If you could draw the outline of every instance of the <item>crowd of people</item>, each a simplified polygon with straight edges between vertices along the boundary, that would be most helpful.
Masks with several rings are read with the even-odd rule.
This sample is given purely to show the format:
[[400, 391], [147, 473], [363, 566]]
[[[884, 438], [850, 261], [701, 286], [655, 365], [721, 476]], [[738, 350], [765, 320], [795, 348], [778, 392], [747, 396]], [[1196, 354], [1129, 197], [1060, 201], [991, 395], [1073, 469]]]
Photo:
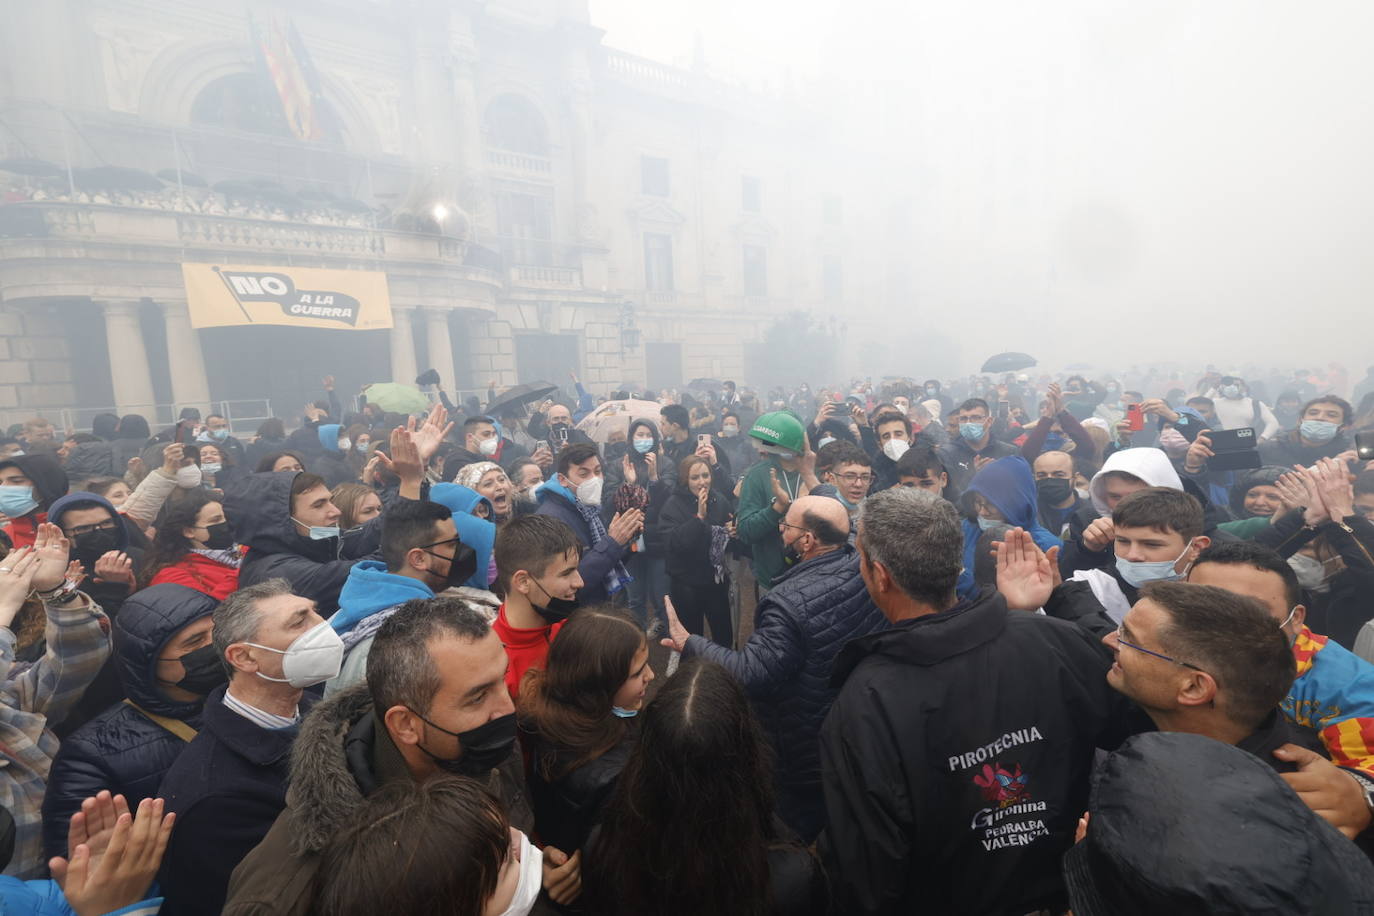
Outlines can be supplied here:
[[186, 408], [175, 425], [155, 432], [141, 415], [97, 415], [90, 431], [59, 430], [37, 415], [0, 437], [0, 760], [0, 912], [47, 914], [610, 914], [1114, 914], [1181, 912], [1374, 914], [1374, 435], [1374, 370], [1355, 386], [1336, 367], [1285, 374], [1023, 374], [750, 392], [731, 381], [670, 392], [614, 391], [534, 402], [438, 403], [424, 416], [344, 409], [334, 393], [241, 439], [224, 417]]

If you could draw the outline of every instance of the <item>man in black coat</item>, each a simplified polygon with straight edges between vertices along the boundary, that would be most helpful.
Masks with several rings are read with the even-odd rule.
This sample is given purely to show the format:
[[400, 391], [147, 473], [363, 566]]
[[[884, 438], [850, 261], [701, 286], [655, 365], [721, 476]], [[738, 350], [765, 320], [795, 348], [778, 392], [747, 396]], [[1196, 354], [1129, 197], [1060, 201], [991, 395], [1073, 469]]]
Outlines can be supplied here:
[[685, 656], [701, 655], [729, 670], [749, 694], [774, 750], [777, 815], [808, 845], [825, 825], [817, 736], [836, 692], [829, 684], [833, 661], [847, 641], [885, 628], [889, 625], [866, 592], [855, 550], [848, 544], [849, 518], [840, 501], [822, 496], [804, 496], [792, 503], [784, 519], [783, 547], [799, 557], [759, 602], [754, 630], [745, 646], [738, 652], [686, 631], [670, 606], [668, 644]]
[[1072, 842], [1078, 817], [1086, 807], [1095, 748], [1113, 748], [1125, 737], [1128, 706], [1105, 682], [1110, 661], [1102, 643], [1077, 625], [1032, 613], [1049, 599], [1052, 583], [1050, 565], [1042, 560], [1033, 588], [984, 591], [960, 603], [954, 593], [962, 565], [962, 540], [956, 508], [928, 491], [896, 486], [866, 499], [860, 511], [857, 542], [861, 572], [870, 595], [893, 627], [853, 640], [839, 653], [831, 681], [841, 689], [821, 730], [821, 762], [828, 823], [820, 842], [840, 912], [855, 914], [908, 913], [916, 900], [926, 912], [1024, 913], [1044, 908], [1061, 911], [1068, 902], [1058, 863]]
[[276, 579], [235, 591], [214, 612], [214, 645], [217, 656], [231, 673], [229, 683], [209, 696], [203, 715], [203, 728], [165, 775], [158, 794], [166, 800], [166, 811], [177, 814], [176, 842], [169, 847], [159, 874], [165, 916], [219, 915], [233, 869], [263, 838], [285, 806], [289, 753], [301, 720], [315, 701], [302, 690], [338, 674], [344, 646], [335, 631], [316, 613], [314, 601], [294, 595], [286, 580]]
[[113, 624], [113, 659], [127, 699], [112, 706], [65, 738], [52, 765], [43, 807], [44, 857], [69, 856], [67, 846], [70, 817], [80, 810], [82, 801], [102, 790], [124, 795], [132, 810], [145, 798], [155, 797], [164, 774], [198, 731], [205, 696], [226, 680], [211, 646], [212, 613], [218, 602], [205, 593], [174, 584], [158, 584], [142, 590], [127, 598]]

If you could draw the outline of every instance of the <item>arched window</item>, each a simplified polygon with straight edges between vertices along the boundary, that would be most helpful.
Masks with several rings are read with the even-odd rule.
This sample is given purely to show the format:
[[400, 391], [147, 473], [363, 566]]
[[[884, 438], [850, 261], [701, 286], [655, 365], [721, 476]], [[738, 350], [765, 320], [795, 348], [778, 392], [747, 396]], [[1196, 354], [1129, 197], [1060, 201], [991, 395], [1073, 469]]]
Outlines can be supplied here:
[[290, 137], [290, 131], [274, 89], [267, 80], [254, 73], [239, 73], [218, 78], [206, 86], [197, 96], [192, 106], [191, 119], [193, 123], [212, 125], [247, 132]]
[[[191, 122], [251, 133], [288, 138], [293, 136], [285, 116], [280, 98], [269, 78], [253, 72], [233, 74], [216, 79], [203, 88], [192, 103]], [[316, 116], [321, 132], [320, 141], [342, 146], [344, 139], [341, 122], [332, 106], [326, 100], [316, 99]]]
[[509, 94], [498, 97], [487, 107], [484, 126], [487, 142], [493, 148], [539, 156], [548, 156], [550, 146], [547, 129], [543, 117], [531, 102], [519, 96]]

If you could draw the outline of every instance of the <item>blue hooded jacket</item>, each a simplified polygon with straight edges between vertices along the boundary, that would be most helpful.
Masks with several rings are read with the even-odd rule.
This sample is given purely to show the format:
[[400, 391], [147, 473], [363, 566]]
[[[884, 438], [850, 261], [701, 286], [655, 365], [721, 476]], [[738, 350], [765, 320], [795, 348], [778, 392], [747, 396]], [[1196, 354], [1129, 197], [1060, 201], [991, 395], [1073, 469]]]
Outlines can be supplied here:
[[117, 550], [128, 551], [130, 544], [128, 532], [119, 513], [107, 499], [94, 493], [83, 491], [77, 491], [66, 495], [53, 502], [47, 513], [48, 520], [54, 524], [61, 526], [61, 518], [68, 511], [75, 509], [98, 507], [105, 509], [118, 523], [115, 529], [118, 539]]
[[477, 571], [463, 585], [486, 590], [490, 585], [488, 574], [494, 547], [496, 524], [471, 514], [479, 503], [486, 502], [490, 512], [491, 504], [475, 490], [452, 483], [440, 483], [430, 487], [429, 500], [446, 506], [450, 511], [461, 542], [474, 550], [477, 556]]
[[415, 579], [387, 572], [386, 565], [380, 561], [364, 560], [354, 565], [340, 593], [339, 609], [330, 619], [331, 626], [340, 634], [349, 632], [360, 622], [374, 613], [399, 605], [409, 600], [434, 598], [434, 593], [425, 583]]
[[327, 452], [337, 454], [341, 454], [338, 444], [339, 433], [341, 428], [340, 424], [321, 424], [317, 429], [317, 434], [322, 448]]
[[[1027, 531], [1042, 551], [1047, 551], [1052, 547], [1062, 547], [1062, 541], [1039, 523], [1037, 512], [1036, 490], [1030, 464], [1020, 455], [997, 459], [975, 475], [966, 491], [966, 499], [973, 499], [968, 494], [978, 493], [999, 510], [1008, 525], [1021, 528]], [[974, 578], [975, 552], [982, 530], [977, 523], [965, 519], [962, 525], [964, 536], [964, 569], [959, 578], [957, 592], [961, 599], [977, 591]]]

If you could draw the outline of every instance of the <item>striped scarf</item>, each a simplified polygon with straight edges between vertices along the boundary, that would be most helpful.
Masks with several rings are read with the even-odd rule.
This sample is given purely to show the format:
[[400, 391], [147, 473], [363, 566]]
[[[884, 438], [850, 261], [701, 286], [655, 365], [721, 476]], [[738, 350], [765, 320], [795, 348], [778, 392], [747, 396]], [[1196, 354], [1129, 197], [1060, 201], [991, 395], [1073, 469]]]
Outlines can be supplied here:
[[[592, 542], [590, 546], [594, 547], [609, 536], [601, 518], [599, 507], [576, 502], [575, 506], [587, 524], [592, 536]], [[603, 583], [608, 595], [613, 595], [628, 585], [632, 578], [622, 562], [618, 561], [607, 574]]]

